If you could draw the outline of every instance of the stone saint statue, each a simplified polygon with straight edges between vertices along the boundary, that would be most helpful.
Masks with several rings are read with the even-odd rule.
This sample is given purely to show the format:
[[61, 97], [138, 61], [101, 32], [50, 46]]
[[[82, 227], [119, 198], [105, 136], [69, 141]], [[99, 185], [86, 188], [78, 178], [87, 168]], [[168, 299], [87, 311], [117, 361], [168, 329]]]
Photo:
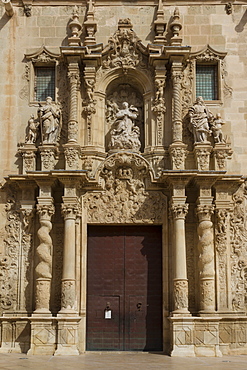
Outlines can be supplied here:
[[35, 121], [34, 116], [35, 115], [31, 115], [30, 119], [28, 121], [28, 130], [25, 141], [26, 144], [34, 144], [36, 142], [37, 138], [37, 134], [39, 123]]
[[214, 141], [216, 143], [225, 143], [225, 141], [222, 130], [222, 125], [226, 123], [222, 120], [222, 119], [220, 114], [218, 113], [217, 112], [216, 117], [213, 121], [211, 125], [211, 129], [213, 133]]
[[193, 134], [195, 143], [203, 142], [207, 142], [208, 137], [211, 133], [209, 126], [213, 119], [213, 114], [209, 111], [204, 102], [202, 97], [199, 96], [196, 100], [193, 106], [189, 108], [189, 112], [188, 112], [190, 119], [189, 125], [189, 129]]
[[43, 144], [56, 144], [59, 139], [60, 130], [61, 126], [61, 111], [56, 104], [52, 104], [52, 98], [47, 96], [46, 100], [46, 104], [38, 109], [38, 115], [40, 122], [41, 129], [42, 139]]
[[115, 115], [115, 121], [113, 125], [113, 128], [110, 133], [110, 137], [111, 137], [109, 145], [109, 149], [128, 149], [139, 150], [141, 146], [140, 138], [140, 132], [139, 127], [134, 125], [134, 121], [138, 116], [138, 109], [131, 105], [130, 108], [128, 102], [122, 102], [122, 109], [118, 109]]

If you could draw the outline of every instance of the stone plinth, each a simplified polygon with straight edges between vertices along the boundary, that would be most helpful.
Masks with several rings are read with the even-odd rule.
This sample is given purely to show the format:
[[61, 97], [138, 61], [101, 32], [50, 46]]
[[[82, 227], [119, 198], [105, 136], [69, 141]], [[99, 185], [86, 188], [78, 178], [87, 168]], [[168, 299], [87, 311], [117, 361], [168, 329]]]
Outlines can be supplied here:
[[19, 148], [18, 152], [21, 154], [23, 162], [22, 169], [22, 173], [25, 174], [29, 171], [35, 171], [36, 169], [36, 155], [37, 149], [35, 145], [33, 144], [25, 144]]
[[55, 319], [42, 317], [36, 317], [30, 319], [31, 323], [31, 347], [27, 354], [36, 355], [48, 355], [52, 356], [54, 354], [56, 346], [56, 324]]
[[64, 318], [58, 319], [58, 338], [57, 347], [56, 351], [54, 355], [79, 355], [78, 346], [77, 348], [78, 340], [78, 324], [80, 320], [80, 318], [76, 317], [72, 318], [74, 317], [69, 318], [68, 317]]
[[175, 142], [171, 144], [169, 148], [169, 152], [171, 160], [172, 170], [184, 170], [185, 168], [185, 161], [187, 154], [187, 149], [186, 151], [187, 146], [181, 142]]
[[208, 142], [204, 142], [200, 143], [196, 143], [194, 146], [194, 153], [197, 169], [201, 171], [207, 171], [209, 170], [210, 162], [210, 156], [212, 149], [212, 147], [210, 143]]
[[227, 169], [227, 158], [230, 158], [233, 152], [229, 145], [228, 145], [224, 143], [217, 143], [214, 148], [213, 150], [214, 166], [215, 170], [220, 171], [226, 171]]
[[52, 144], [44, 144], [46, 145], [39, 146], [39, 148], [41, 159], [41, 170], [44, 171], [49, 171], [54, 169], [56, 164], [56, 157], [58, 153], [58, 150], [56, 145]]
[[219, 345], [220, 344], [219, 327], [219, 317], [203, 318], [194, 317], [188, 318], [170, 317], [169, 319], [171, 323], [172, 337], [172, 345], [171, 356], [182, 357], [193, 357], [197, 356], [210, 357], [221, 357], [222, 355]]

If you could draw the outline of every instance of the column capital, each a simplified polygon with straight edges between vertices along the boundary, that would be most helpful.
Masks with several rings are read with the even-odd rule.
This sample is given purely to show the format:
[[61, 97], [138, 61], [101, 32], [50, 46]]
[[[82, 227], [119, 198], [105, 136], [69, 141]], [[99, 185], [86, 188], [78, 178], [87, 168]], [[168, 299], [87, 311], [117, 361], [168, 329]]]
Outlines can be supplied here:
[[50, 220], [52, 216], [55, 212], [55, 208], [53, 202], [53, 198], [49, 197], [45, 198], [38, 197], [37, 211], [38, 215], [39, 213], [40, 219], [46, 219], [50, 221]]
[[63, 204], [61, 204], [61, 209], [64, 219], [76, 219], [76, 217], [80, 215], [80, 204], [77, 198], [71, 197], [63, 197]]
[[197, 217], [198, 215], [199, 222], [206, 221], [211, 221], [211, 216], [214, 212], [214, 210], [215, 206], [212, 204], [198, 204], [196, 209]]
[[187, 203], [179, 203], [181, 204], [172, 203], [170, 207], [172, 215], [174, 218], [175, 219], [185, 219], [186, 216], [188, 212], [189, 204]]

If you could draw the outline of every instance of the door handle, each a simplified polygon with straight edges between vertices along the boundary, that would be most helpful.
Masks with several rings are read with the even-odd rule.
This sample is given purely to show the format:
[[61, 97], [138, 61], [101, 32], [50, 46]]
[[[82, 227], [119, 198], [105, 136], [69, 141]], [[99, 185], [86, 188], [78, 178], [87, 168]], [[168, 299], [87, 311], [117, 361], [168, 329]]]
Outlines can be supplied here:
[[142, 303], [140, 302], [136, 304], [137, 310], [140, 311], [141, 311]]

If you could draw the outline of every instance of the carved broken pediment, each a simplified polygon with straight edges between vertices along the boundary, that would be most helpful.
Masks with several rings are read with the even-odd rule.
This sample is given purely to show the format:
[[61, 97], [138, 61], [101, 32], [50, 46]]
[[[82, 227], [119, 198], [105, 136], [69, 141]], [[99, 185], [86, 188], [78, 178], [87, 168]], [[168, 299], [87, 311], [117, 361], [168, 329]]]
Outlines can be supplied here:
[[221, 52], [214, 49], [208, 44], [202, 49], [200, 51], [191, 53], [191, 59], [195, 59], [200, 62], [210, 62], [224, 59], [227, 54], [226, 52]]
[[50, 51], [43, 45], [42, 47], [35, 52], [34, 53], [26, 54], [25, 53], [25, 57], [27, 60], [31, 60], [34, 63], [48, 63], [55, 62], [59, 59], [60, 55], [61, 54], [57, 54]]
[[84, 206], [87, 208], [88, 222], [91, 223], [162, 223], [163, 217], [166, 211], [166, 198], [161, 192], [155, 191], [147, 191], [145, 188], [145, 179], [149, 174], [150, 169], [148, 164], [141, 156], [126, 152], [112, 155], [105, 160], [99, 170], [99, 176], [103, 184], [104, 191], [88, 193], [84, 196]]
[[108, 69], [118, 67], [124, 68], [123, 69], [126, 74], [128, 68], [142, 67], [146, 67], [147, 58], [145, 54], [146, 54], [146, 47], [142, 44], [140, 40], [132, 29], [132, 24], [129, 18], [125, 19], [120, 19], [118, 23], [118, 30], [109, 38], [108, 43], [103, 52], [103, 69]]

